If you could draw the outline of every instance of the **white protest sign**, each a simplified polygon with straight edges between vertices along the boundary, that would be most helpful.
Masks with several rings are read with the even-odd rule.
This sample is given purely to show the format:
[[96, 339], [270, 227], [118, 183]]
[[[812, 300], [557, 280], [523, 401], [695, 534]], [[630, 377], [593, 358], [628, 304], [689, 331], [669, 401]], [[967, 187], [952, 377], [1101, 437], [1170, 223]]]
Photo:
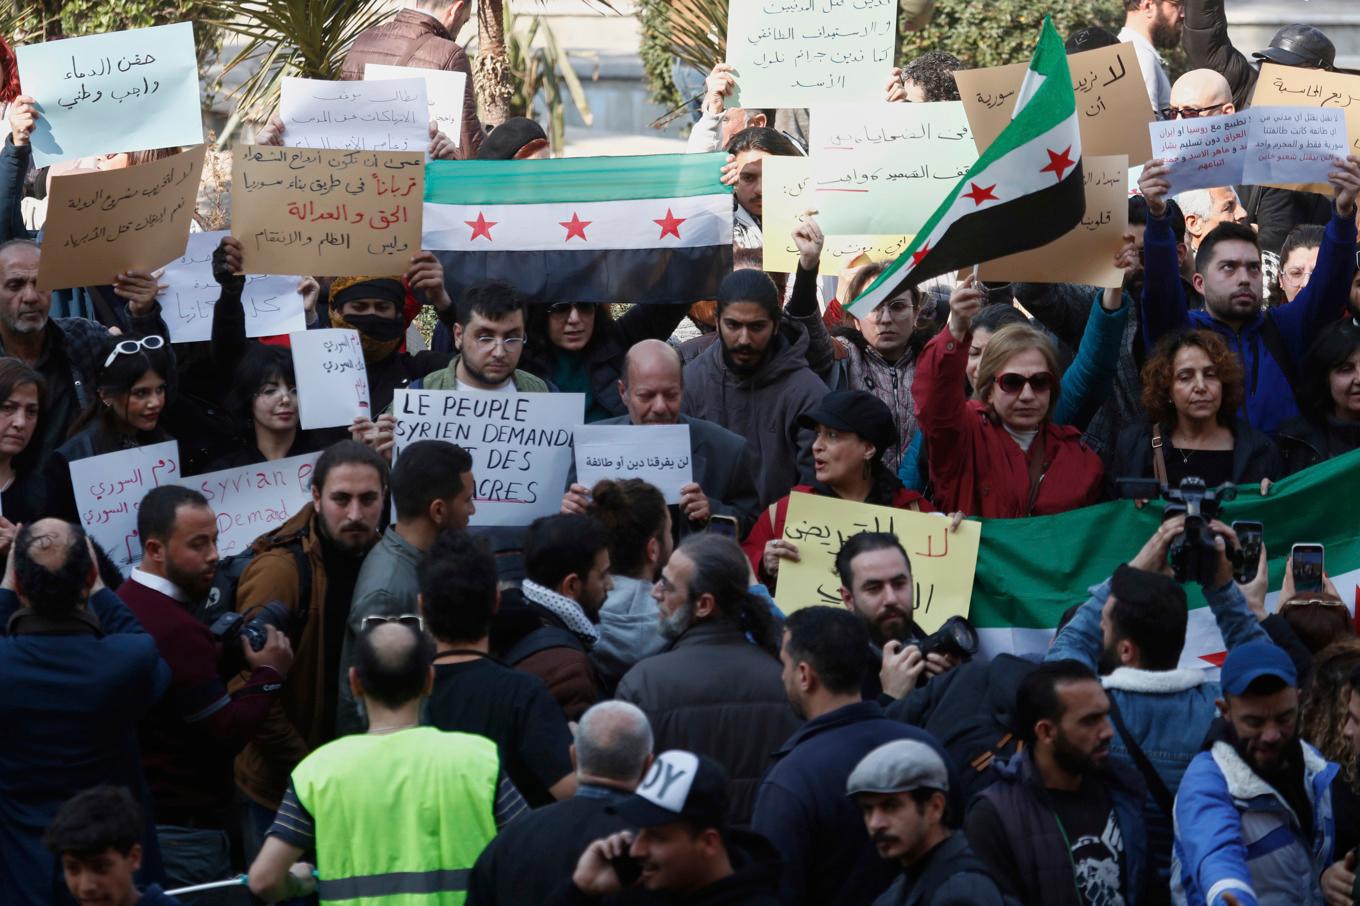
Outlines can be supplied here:
[[362, 346], [357, 331], [349, 329], [320, 329], [289, 334], [297, 384], [300, 424], [305, 429], [349, 426], [357, 416], [371, 417], [370, 397]]
[[482, 391], [397, 390], [392, 407], [397, 419], [395, 434], [397, 459], [404, 447], [421, 440], [440, 440], [456, 444], [472, 455], [476, 510], [471, 525], [524, 526], [538, 517], [558, 513], [572, 460], [573, 429], [584, 422], [584, 393], [501, 393]]
[[82, 526], [104, 549], [125, 576], [141, 561], [142, 555], [137, 529], [137, 513], [142, 499], [148, 491], [163, 485], [180, 483], [178, 443], [174, 440], [77, 460], [68, 464], [76, 504]]
[[425, 82], [419, 78], [379, 81], [331, 81], [284, 77], [280, 108], [284, 126], [283, 141], [286, 146], [336, 150], [426, 152], [429, 144], [429, 118]]
[[311, 476], [318, 452], [293, 457], [197, 475], [175, 482], [202, 493], [214, 511], [219, 534], [217, 544], [220, 555], [224, 557], [246, 550], [254, 539], [286, 522], [311, 500]]
[[[212, 275], [212, 255], [226, 231], [191, 233], [185, 254], [165, 267], [160, 283], [166, 287], [158, 296], [172, 343], [210, 341], [214, 310], [222, 289]], [[280, 335], [306, 329], [303, 301], [298, 291], [299, 278], [292, 276], [247, 275], [242, 297], [247, 337]]]
[[440, 130], [459, 148], [461, 140], [464, 100], [466, 88], [466, 77], [465, 73], [421, 68], [368, 63], [364, 70], [364, 80], [369, 81], [382, 81], [400, 79], [421, 78], [425, 83], [429, 108], [429, 118], [437, 123]]
[[692, 482], [692, 469], [689, 425], [582, 425], [575, 430], [575, 450], [577, 482], [590, 489], [600, 480], [637, 478], [646, 481], [662, 492], [668, 505], [678, 503], [680, 499], [680, 488]]

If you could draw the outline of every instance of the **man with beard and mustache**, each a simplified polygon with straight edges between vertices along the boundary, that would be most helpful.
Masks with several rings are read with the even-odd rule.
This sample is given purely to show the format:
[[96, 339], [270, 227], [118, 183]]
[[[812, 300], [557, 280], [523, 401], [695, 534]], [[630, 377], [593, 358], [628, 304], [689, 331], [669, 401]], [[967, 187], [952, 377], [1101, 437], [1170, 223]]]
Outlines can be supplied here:
[[[1168, 903], [1172, 841], [1170, 805], [1187, 767], [1200, 750], [1213, 721], [1220, 687], [1197, 665], [1179, 670], [1188, 622], [1186, 591], [1172, 579], [1167, 564], [1169, 546], [1184, 530], [1184, 515], [1163, 522], [1132, 561], [1119, 567], [1110, 579], [1092, 589], [1091, 597], [1059, 631], [1045, 659], [1073, 659], [1099, 671], [1105, 689], [1122, 720], [1110, 745], [1114, 756], [1142, 770], [1151, 794], [1144, 804], [1144, 818], [1148, 828], [1148, 885], [1143, 894], [1144, 904]], [[1204, 594], [1228, 650], [1269, 639], [1233, 579], [1233, 566], [1222, 550], [1215, 580], [1204, 586]], [[1209, 524], [1219, 538], [1237, 541], [1231, 529], [1216, 521]], [[1145, 755], [1147, 769], [1132, 752], [1135, 747]], [[1265, 570], [1260, 570], [1260, 581], [1265, 582]]]
[[808, 335], [800, 325], [783, 319], [777, 289], [769, 277], [759, 271], [748, 269], [730, 273], [720, 284], [717, 303], [718, 341], [684, 368], [685, 392], [681, 410], [684, 414], [714, 422], [748, 440], [757, 493], [764, 507], [786, 495], [794, 484], [813, 479], [811, 447], [816, 435], [799, 421], [829, 391], [827, 386], [807, 365]]
[[[250, 819], [261, 838], [273, 820], [293, 769], [313, 750], [335, 738], [339, 695], [339, 666], [354, 589], [365, 555], [377, 542], [387, 497], [389, 468], [382, 456], [361, 443], [345, 440], [328, 447], [316, 461], [312, 474], [311, 501], [282, 525], [252, 542], [253, 557], [237, 584], [235, 607], [246, 621], [282, 610], [283, 616], [270, 620], [288, 635], [296, 651], [291, 679], [262, 727], [236, 759], [236, 780], [248, 799]], [[247, 840], [248, 855], [253, 855], [261, 840]]]
[[1151, 349], [1164, 334], [1188, 328], [1208, 328], [1220, 334], [1241, 360], [1249, 376], [1244, 414], [1251, 427], [1271, 435], [1281, 424], [1300, 414], [1292, 387], [1306, 351], [1324, 328], [1343, 315], [1355, 270], [1356, 198], [1360, 190], [1360, 155], [1335, 160], [1328, 179], [1335, 191], [1333, 215], [1326, 227], [1313, 276], [1291, 304], [1264, 311], [1261, 253], [1255, 232], [1248, 226], [1230, 222], [1221, 224], [1201, 240], [1195, 259], [1194, 286], [1205, 296], [1205, 310], [1190, 312], [1181, 284], [1173, 237], [1166, 218], [1169, 169], [1160, 159], [1147, 162], [1138, 184], [1147, 202], [1149, 216], [1144, 238], [1145, 277], [1140, 316], [1144, 343]]
[[218, 665], [223, 655], [209, 630], [190, 610], [212, 587], [218, 564], [216, 516], [201, 493], [171, 484], [151, 490], [142, 500], [138, 512], [138, 533], [144, 558], [116, 592], [155, 641], [172, 674], [168, 692], [140, 724], [141, 751], [167, 877], [173, 888], [215, 881], [231, 875], [232, 866], [227, 827], [233, 811], [232, 759], [260, 727], [283, 686], [293, 658], [288, 636], [271, 626], [264, 647], [256, 652], [243, 636], [235, 640], [249, 672], [246, 682], [229, 695]]
[[1331, 784], [1339, 769], [1298, 735], [1299, 696], [1296, 667], [1284, 650], [1268, 642], [1253, 642], [1230, 650], [1221, 670], [1222, 699], [1217, 703], [1222, 716], [1211, 733], [1207, 750], [1196, 756], [1185, 773], [1175, 805], [1174, 896], [1191, 906], [1221, 906], [1230, 895], [1242, 906], [1337, 903], [1350, 899], [1324, 898], [1323, 890], [1339, 872], [1347, 872], [1344, 861], [1333, 862], [1334, 823]]
[[1017, 722], [1026, 746], [1005, 763], [994, 765], [999, 778], [976, 797], [964, 825], [972, 847], [1005, 893], [1026, 902], [1054, 906], [1135, 906], [1139, 901], [1147, 838], [1142, 812], [1145, 789], [1136, 771], [1109, 757], [1114, 730], [1109, 719], [1110, 701], [1094, 673], [1085, 665], [1071, 659], [1045, 662], [1022, 680], [1017, 693]]
[[1159, 51], [1175, 49], [1179, 46], [1184, 18], [1183, 0], [1124, 0], [1126, 19], [1124, 27], [1117, 36], [1121, 42], [1131, 42], [1134, 47], [1150, 102], [1154, 111], [1161, 111], [1170, 102], [1171, 84]]

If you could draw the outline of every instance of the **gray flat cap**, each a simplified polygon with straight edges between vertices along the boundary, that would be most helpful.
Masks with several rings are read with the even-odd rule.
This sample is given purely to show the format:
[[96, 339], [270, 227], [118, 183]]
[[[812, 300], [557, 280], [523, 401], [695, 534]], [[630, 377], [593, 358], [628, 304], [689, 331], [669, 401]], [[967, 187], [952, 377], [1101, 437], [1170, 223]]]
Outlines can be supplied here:
[[847, 781], [847, 795], [866, 793], [896, 793], [925, 788], [949, 792], [948, 772], [945, 763], [936, 751], [924, 742], [908, 739], [903, 739], [884, 744], [866, 755], [853, 770]]

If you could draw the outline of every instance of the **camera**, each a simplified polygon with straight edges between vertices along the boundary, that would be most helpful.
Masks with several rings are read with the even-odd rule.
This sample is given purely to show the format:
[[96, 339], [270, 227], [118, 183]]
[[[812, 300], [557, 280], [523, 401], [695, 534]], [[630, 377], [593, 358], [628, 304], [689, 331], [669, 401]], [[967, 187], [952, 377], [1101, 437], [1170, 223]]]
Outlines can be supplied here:
[[[1194, 581], [1206, 586], [1213, 586], [1218, 572], [1218, 553], [1215, 546], [1215, 534], [1209, 527], [1209, 522], [1218, 517], [1221, 504], [1236, 498], [1236, 486], [1229, 481], [1211, 490], [1201, 478], [1189, 476], [1182, 479], [1177, 489], [1162, 485], [1155, 480], [1137, 479], [1119, 479], [1116, 484], [1121, 498], [1148, 499], [1160, 496], [1164, 501], [1163, 520], [1183, 515], [1185, 519], [1184, 531], [1173, 539], [1169, 548], [1169, 558], [1175, 581], [1182, 583]], [[1226, 553], [1236, 569], [1241, 566], [1242, 551], [1231, 546]]]
[[979, 644], [978, 633], [964, 616], [952, 616], [938, 630], [923, 639], [910, 643], [919, 647], [923, 656], [935, 653], [954, 656], [961, 661], [967, 661], [978, 652]]
[[241, 672], [245, 667], [245, 660], [238, 639], [244, 637], [253, 651], [257, 652], [263, 649], [268, 639], [267, 627], [272, 626], [282, 632], [286, 632], [290, 619], [289, 610], [279, 601], [269, 601], [258, 608], [248, 622], [242, 614], [233, 612], [224, 614], [211, 625], [210, 632], [216, 642], [222, 645], [221, 669], [224, 675], [231, 676]]

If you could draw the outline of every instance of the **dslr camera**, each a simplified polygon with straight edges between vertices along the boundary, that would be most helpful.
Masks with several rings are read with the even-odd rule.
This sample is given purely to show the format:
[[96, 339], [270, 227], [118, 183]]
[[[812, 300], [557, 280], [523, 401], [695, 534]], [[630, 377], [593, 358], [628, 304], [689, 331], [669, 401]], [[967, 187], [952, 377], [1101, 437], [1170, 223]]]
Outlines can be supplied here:
[[[1176, 583], [1195, 581], [1206, 586], [1212, 586], [1218, 573], [1218, 553], [1215, 547], [1215, 534], [1208, 525], [1211, 520], [1218, 518], [1221, 504], [1235, 499], [1236, 486], [1229, 481], [1215, 488], [1208, 488], [1202, 478], [1184, 477], [1176, 488], [1163, 485], [1154, 479], [1120, 479], [1116, 482], [1120, 498], [1148, 500], [1158, 497], [1165, 501], [1162, 521], [1182, 514], [1185, 518], [1184, 530], [1174, 538], [1169, 548], [1169, 559]], [[1230, 545], [1227, 551], [1228, 558], [1235, 568], [1241, 567], [1241, 549]]]
[[262, 651], [268, 639], [267, 627], [272, 626], [281, 632], [286, 632], [290, 621], [290, 615], [286, 607], [280, 601], [269, 601], [258, 608], [248, 622], [242, 614], [234, 612], [223, 614], [209, 628], [215, 641], [222, 645], [220, 666], [223, 676], [233, 676], [245, 670], [246, 664], [238, 639], [244, 637], [254, 652]]
[[940, 628], [923, 639], [907, 643], [919, 647], [923, 656], [935, 653], [955, 656], [960, 662], [970, 660], [979, 650], [979, 638], [976, 630], [965, 617], [955, 615], [949, 618]]

